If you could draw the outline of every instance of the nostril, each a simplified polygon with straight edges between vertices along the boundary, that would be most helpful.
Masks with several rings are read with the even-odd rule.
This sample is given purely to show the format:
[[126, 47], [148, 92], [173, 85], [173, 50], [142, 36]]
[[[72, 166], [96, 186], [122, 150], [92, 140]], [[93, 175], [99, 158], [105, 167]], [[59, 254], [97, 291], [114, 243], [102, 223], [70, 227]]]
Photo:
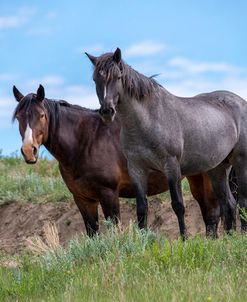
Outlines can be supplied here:
[[100, 109], [100, 114], [106, 115], [113, 114], [114, 114], [114, 109], [111, 107], [109, 108]]
[[105, 108], [104, 109], [100, 109], [100, 113], [103, 114], [107, 114], [109, 111], [109, 109]]
[[35, 157], [37, 154], [37, 148], [34, 146], [32, 146], [32, 150]]

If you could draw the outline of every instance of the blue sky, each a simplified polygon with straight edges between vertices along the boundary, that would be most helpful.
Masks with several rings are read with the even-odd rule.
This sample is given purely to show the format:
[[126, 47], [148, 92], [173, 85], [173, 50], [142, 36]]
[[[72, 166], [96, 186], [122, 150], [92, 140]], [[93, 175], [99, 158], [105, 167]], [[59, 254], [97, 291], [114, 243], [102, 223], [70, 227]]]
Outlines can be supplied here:
[[95, 56], [107, 51], [114, 51], [116, 47], [121, 47], [124, 60], [139, 71], [147, 75], [159, 73], [158, 81], [174, 94], [188, 96], [198, 93], [220, 89], [230, 90], [247, 99], [247, 1], [226, 1], [206, 1], [157, 1], [113, 1], [109, 0], [99, 1], [81, 1], [77, 0], [63, 1], [33, 1], [0, 0], [0, 147], [5, 155], [20, 149], [21, 141], [16, 123], [11, 125], [11, 116], [16, 104], [12, 94], [13, 83], [25, 94], [36, 91], [39, 83], [43, 84], [48, 98], [62, 99], [91, 108], [98, 108], [98, 103], [94, 90], [91, 64], [84, 54], [85, 50]]

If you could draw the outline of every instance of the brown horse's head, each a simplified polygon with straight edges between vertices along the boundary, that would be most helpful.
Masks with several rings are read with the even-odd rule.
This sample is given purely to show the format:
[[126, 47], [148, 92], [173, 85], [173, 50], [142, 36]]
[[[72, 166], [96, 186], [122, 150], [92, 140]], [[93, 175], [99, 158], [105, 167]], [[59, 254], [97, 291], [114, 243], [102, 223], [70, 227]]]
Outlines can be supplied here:
[[45, 99], [45, 95], [44, 88], [41, 84], [38, 89], [36, 94], [31, 93], [25, 96], [23, 96], [19, 90], [13, 85], [13, 92], [16, 100], [18, 104], [13, 115], [13, 120], [17, 119], [19, 123], [19, 130], [22, 137], [22, 143], [21, 152], [26, 162], [26, 163], [33, 164], [37, 162], [38, 156], [38, 152], [40, 145], [46, 142], [48, 137], [48, 130], [49, 118], [48, 113], [44, 105]]

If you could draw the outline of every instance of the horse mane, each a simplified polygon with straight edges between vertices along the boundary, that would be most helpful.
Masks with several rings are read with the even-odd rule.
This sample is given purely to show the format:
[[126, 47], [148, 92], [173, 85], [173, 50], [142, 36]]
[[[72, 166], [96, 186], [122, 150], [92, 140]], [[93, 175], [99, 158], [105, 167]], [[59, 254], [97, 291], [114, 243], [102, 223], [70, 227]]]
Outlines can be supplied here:
[[91, 109], [83, 107], [79, 105], [68, 103], [67, 101], [63, 100], [53, 100], [47, 99], [45, 100], [52, 101], [58, 104], [62, 107], [65, 107], [85, 112], [85, 111], [92, 112], [99, 112], [99, 109]]
[[138, 72], [131, 67], [122, 60], [118, 65], [113, 59], [113, 53], [106, 53], [97, 58], [95, 66], [94, 74], [97, 74], [102, 71], [106, 73], [107, 80], [114, 78], [118, 76], [120, 70], [122, 73], [122, 78], [124, 89], [126, 89], [129, 96], [139, 100], [143, 99], [144, 97], [148, 97], [155, 93], [158, 87], [162, 87], [154, 78], [156, 75], [150, 77], [146, 77], [146, 76]]

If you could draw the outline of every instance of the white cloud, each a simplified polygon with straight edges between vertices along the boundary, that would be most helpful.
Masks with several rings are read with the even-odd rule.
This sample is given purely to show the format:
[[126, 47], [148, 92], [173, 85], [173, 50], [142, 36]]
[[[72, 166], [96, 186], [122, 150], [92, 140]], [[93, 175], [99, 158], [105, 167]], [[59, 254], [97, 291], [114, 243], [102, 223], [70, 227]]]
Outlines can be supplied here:
[[8, 107], [13, 101], [14, 100], [9, 97], [3, 96], [1, 96], [0, 99], [0, 109], [2, 110], [4, 108]]
[[34, 79], [28, 80], [25, 82], [25, 87], [26, 85], [27, 89], [33, 89], [34, 87], [38, 87], [39, 84], [41, 84], [44, 86], [58, 86], [64, 84], [64, 78], [58, 75], [47, 75], [38, 79]]
[[3, 29], [16, 28], [25, 24], [28, 23], [35, 13], [35, 9], [31, 8], [20, 8], [15, 15], [1, 16], [0, 17], [0, 30]]
[[153, 41], [142, 41], [142, 42], [135, 44], [131, 45], [127, 48], [125, 50], [125, 55], [129, 57], [142, 56], [147, 56], [156, 54], [161, 52], [165, 50], [167, 47], [165, 44]]
[[185, 58], [177, 57], [164, 60], [161, 65], [157, 60], [148, 60], [138, 61], [134, 68], [148, 76], [154, 74], [158, 74], [156, 80], [172, 93], [179, 96], [192, 96], [200, 93], [213, 91], [216, 90], [229, 90], [239, 95], [247, 100], [247, 67], [234, 65], [224, 62], [196, 61]]
[[246, 77], [242, 77], [236, 76], [238, 77], [230, 76], [223, 79], [221, 85], [222, 83], [222, 89], [229, 90], [240, 95], [242, 97], [247, 101], [247, 75]]
[[14, 97], [8, 96], [1, 94], [0, 97], [0, 128], [7, 128], [11, 127], [11, 120], [14, 109], [16, 105], [16, 103]]
[[46, 91], [46, 95], [48, 98], [61, 99], [68, 101], [70, 103], [79, 105], [88, 108], [95, 109], [99, 108], [99, 103], [94, 89], [91, 89], [83, 85], [66, 85], [68, 86], [53, 88], [48, 88]]
[[172, 59], [167, 63], [172, 67], [178, 68], [180, 69], [190, 73], [195, 73], [216, 72], [220, 72], [231, 73], [238, 72], [242, 69], [240, 68], [235, 66], [224, 62], [201, 62], [190, 60], [186, 58], [178, 57]]
[[204, 78], [206, 77], [201, 77], [186, 79], [161, 84], [172, 93], [179, 96], [184, 96], [186, 97], [195, 95], [200, 93], [209, 92], [217, 90], [227, 90], [233, 92], [237, 94], [246, 100], [247, 100], [247, 78], [242, 78], [238, 76], [234, 77], [224, 77], [216, 81], [212, 79]]
[[[162, 74], [156, 78], [165, 88], [176, 95], [183, 96], [192, 96], [204, 92], [208, 92], [216, 90], [229, 90], [240, 95], [247, 100], [247, 68], [241, 68], [227, 63], [213, 62], [197, 62], [186, 59], [180, 60], [175, 58], [163, 62], [163, 64], [159, 65], [151, 60], [145, 60], [143, 66], [139, 60], [134, 68], [148, 75], [158, 73]], [[29, 80], [23, 80], [19, 85], [23, 94], [31, 92], [35, 92], [39, 84], [42, 84], [45, 88], [47, 98], [56, 99], [63, 99], [73, 104], [77, 104], [85, 107], [94, 109], [99, 108], [99, 104], [93, 84], [89, 86], [68, 84], [65, 78], [58, 75], [46, 75], [40, 78]], [[0, 127], [4, 127], [4, 124], [10, 125], [11, 116], [16, 104], [10, 92], [0, 95], [0, 115], [1, 119]], [[0, 79], [10, 79], [15, 75], [0, 74]]]
[[138, 60], [136, 64], [132, 64], [135, 69], [143, 73], [147, 76], [154, 74], [158, 74], [156, 80], [172, 93], [179, 96], [192, 96], [200, 93], [213, 91], [216, 90], [229, 90], [239, 95], [247, 100], [247, 67], [230, 64], [226, 62], [195, 61], [185, 58], [180, 58], [176, 57], [165, 60], [160, 65], [160, 61], [149, 59]]
[[[95, 109], [99, 108], [99, 102], [94, 89], [81, 85], [68, 85], [62, 77], [56, 76], [47, 75], [40, 79], [28, 80], [23, 82], [18, 88], [24, 95], [32, 92], [36, 92], [39, 84], [40, 83], [44, 85], [46, 97], [51, 99], [64, 100], [72, 104], [76, 104], [88, 108]], [[17, 103], [16, 102], [14, 96], [12, 96], [12, 91], [8, 91], [8, 93], [0, 93], [0, 128], [4, 129], [11, 127], [11, 118]]]
[[195, 61], [184, 58], [173, 58], [167, 62], [166, 70], [162, 76], [162, 80], [167, 79], [166, 88], [177, 95], [185, 96], [189, 96], [205, 92], [208, 92], [216, 90], [228, 90], [240, 95], [243, 98], [247, 99], [247, 68], [238, 66], [224, 62]]
[[56, 99], [62, 99], [67, 101], [73, 104], [77, 104], [85, 107], [95, 109], [99, 107], [98, 100], [94, 89], [88, 87], [83, 85], [79, 85], [67, 84], [65, 79], [58, 75], [47, 75], [36, 79], [26, 80], [23, 84], [21, 90], [23, 94], [31, 92], [35, 92], [40, 84], [44, 85], [45, 93], [47, 98]]

